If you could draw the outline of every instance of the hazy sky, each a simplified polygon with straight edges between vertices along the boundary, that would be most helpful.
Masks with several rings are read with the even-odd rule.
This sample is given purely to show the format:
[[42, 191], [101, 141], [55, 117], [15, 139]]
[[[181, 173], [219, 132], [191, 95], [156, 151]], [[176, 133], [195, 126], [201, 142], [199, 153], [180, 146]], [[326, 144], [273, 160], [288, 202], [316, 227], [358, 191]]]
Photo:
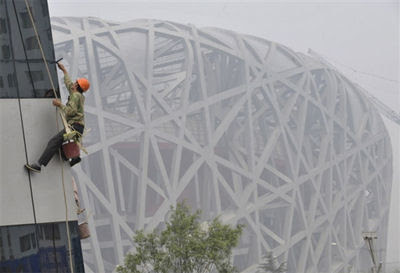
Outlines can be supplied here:
[[[301, 1], [240, 1], [230, 2], [205, 0], [199, 1], [186, 0], [178, 1], [98, 0], [48, 0], [51, 16], [73, 16], [82, 17], [91, 16], [121, 22], [141, 18], [149, 18], [173, 21], [186, 24], [190, 23], [200, 28], [208, 26], [223, 28], [246, 34], [250, 34], [281, 43], [297, 51], [305, 53], [310, 48], [319, 53], [350, 78], [374, 94], [395, 111], [400, 113], [399, 66], [399, 1], [353, 0], [319, 1], [315, 0]], [[396, 212], [390, 234], [397, 234], [400, 227], [400, 220], [398, 216], [400, 187], [398, 185], [399, 169], [396, 164], [393, 169], [396, 170], [393, 190], [399, 194], [394, 194], [392, 212]], [[390, 261], [400, 261], [399, 252], [400, 237], [389, 240], [395, 247], [388, 254]], [[399, 152], [399, 126], [391, 124], [395, 136], [392, 140], [395, 154]], [[398, 162], [398, 156], [394, 159]]]

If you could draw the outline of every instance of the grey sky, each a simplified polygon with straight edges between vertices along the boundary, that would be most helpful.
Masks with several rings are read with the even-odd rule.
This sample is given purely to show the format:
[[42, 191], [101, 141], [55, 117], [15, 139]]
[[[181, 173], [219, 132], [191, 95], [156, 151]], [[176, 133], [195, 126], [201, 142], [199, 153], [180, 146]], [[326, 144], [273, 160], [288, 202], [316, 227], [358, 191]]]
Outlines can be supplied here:
[[[118, 1], [112, 0], [48, 0], [51, 16], [74, 16], [81, 17], [92, 16], [119, 22], [142, 18], [150, 18], [173, 21], [186, 24], [190, 23], [200, 28], [208, 26], [222, 28], [253, 35], [281, 43], [296, 51], [305, 53], [311, 48], [325, 57], [351, 79], [355, 81], [372, 93], [398, 113], [400, 108], [399, 72], [399, 1], [346, 0], [328, 1], [309, 0], [305, 1], [271, 1], [267, 0], [246, 2], [242, 1], [230, 2], [205, 0], [201, 1], [164, 1], [160, 2], [131, 0]], [[394, 126], [394, 150], [396, 154], [399, 149], [399, 126]], [[398, 169], [395, 164], [394, 192], [399, 192], [398, 181]], [[400, 228], [400, 219], [395, 216], [392, 226], [394, 232]], [[398, 252], [392, 249], [392, 253], [388, 255], [390, 261], [400, 261], [400, 257], [393, 253]], [[389, 240], [395, 245], [400, 245], [400, 240], [396, 237]], [[399, 204], [399, 199], [395, 193], [392, 203]], [[359, 72], [376, 75], [376, 76], [367, 75]], [[398, 205], [394, 209], [398, 214]], [[386, 78], [391, 80], [385, 80], [378, 77]]]

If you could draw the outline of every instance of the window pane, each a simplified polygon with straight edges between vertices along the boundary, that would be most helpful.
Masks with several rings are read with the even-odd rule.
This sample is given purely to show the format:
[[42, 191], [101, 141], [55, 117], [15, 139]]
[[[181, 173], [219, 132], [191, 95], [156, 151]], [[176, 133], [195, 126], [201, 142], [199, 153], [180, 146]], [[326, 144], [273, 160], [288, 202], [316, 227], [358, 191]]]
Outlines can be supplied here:
[[31, 249], [30, 233], [26, 235], [22, 236], [19, 238], [20, 242], [20, 250], [21, 252], [25, 252]]
[[39, 44], [38, 44], [36, 36], [31, 36], [33, 37], [29, 37], [25, 39], [25, 43], [27, 51], [28, 50], [39, 49]]
[[7, 33], [7, 29], [6, 25], [5, 18], [0, 18], [0, 34], [5, 33]]
[[20, 12], [21, 24], [23, 28], [32, 28], [32, 24], [29, 16], [29, 13], [26, 11], [22, 12]]
[[7, 60], [10, 59], [10, 49], [9, 45], [4, 45], [1, 47], [2, 51], [2, 57]]

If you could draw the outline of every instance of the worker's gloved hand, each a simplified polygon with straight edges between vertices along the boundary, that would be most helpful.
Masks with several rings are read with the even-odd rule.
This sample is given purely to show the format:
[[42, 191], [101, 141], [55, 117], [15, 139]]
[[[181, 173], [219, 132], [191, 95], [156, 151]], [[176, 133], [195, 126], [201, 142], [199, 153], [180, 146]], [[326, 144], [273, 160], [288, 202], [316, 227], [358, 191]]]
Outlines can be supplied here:
[[61, 101], [58, 99], [53, 99], [53, 102], [52, 102], [54, 106], [59, 107], [61, 106]]
[[66, 70], [63, 64], [62, 64], [58, 62], [57, 65], [59, 69], [65, 73], [66, 71]]

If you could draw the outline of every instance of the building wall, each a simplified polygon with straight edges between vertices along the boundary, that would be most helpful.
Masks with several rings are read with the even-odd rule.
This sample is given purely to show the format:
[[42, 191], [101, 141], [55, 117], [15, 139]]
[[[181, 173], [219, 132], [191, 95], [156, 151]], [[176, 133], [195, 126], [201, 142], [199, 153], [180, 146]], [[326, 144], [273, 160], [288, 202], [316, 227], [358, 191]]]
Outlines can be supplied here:
[[92, 130], [83, 141], [90, 154], [73, 170], [78, 182], [84, 203], [91, 211], [92, 238], [83, 244], [86, 269], [95, 272], [112, 272], [117, 264], [121, 263], [126, 252], [133, 249], [132, 237], [136, 229], [150, 230], [162, 226], [170, 206], [184, 199], [195, 209], [202, 209], [204, 221], [219, 215], [223, 221], [230, 224], [243, 223], [246, 227], [239, 246], [234, 250], [234, 263], [241, 272], [255, 272], [266, 251], [271, 251], [282, 262], [287, 262], [289, 272], [347, 272], [353, 270], [365, 270], [370, 267], [370, 260], [361, 235], [363, 231], [377, 231], [379, 239], [377, 248], [385, 249], [392, 176], [391, 143], [380, 116], [357, 87], [332, 67], [312, 57], [297, 53], [280, 44], [259, 38], [213, 28], [199, 29], [193, 26], [155, 20], [136, 20], [124, 23], [109, 22], [96, 18], [54, 18], [52, 22], [57, 57], [63, 57], [73, 77], [88, 77], [93, 87], [86, 95], [86, 125]]
[[[50, 162], [46, 168], [39, 174], [28, 174], [23, 165], [28, 161], [35, 163], [46, 146], [49, 139], [57, 133], [56, 113], [50, 99], [25, 99], [21, 101], [21, 110], [24, 124], [22, 128], [18, 99], [0, 99], [1, 115], [1, 170], [0, 168], [2, 187], [0, 194], [1, 205], [0, 222], [2, 226], [14, 225], [37, 222], [42, 223], [65, 220], [65, 205], [62, 185], [61, 166], [57, 155]], [[72, 194], [67, 194], [68, 211], [70, 220], [77, 220], [74, 198]], [[68, 165], [63, 162], [65, 171], [64, 180], [67, 193], [72, 193], [71, 176]]]
[[[44, 64], [24, 0], [0, 0], [0, 152], [0, 272], [56, 272], [51, 270], [70, 272], [68, 255], [69, 247], [66, 224], [70, 224], [70, 234], [75, 272], [84, 272], [80, 244], [77, 227], [76, 207], [72, 189], [72, 179], [68, 164], [59, 161], [57, 155], [39, 175], [25, 171], [24, 164], [37, 162], [49, 139], [61, 129], [62, 124], [51, 101], [54, 96], [53, 89]], [[33, 15], [53, 81], [55, 91], [59, 93], [57, 76], [55, 64], [50, 64], [54, 59], [54, 50], [47, 4], [47, 0], [29, 0], [28, 4]], [[65, 186], [65, 197], [64, 199], [63, 176]]]

